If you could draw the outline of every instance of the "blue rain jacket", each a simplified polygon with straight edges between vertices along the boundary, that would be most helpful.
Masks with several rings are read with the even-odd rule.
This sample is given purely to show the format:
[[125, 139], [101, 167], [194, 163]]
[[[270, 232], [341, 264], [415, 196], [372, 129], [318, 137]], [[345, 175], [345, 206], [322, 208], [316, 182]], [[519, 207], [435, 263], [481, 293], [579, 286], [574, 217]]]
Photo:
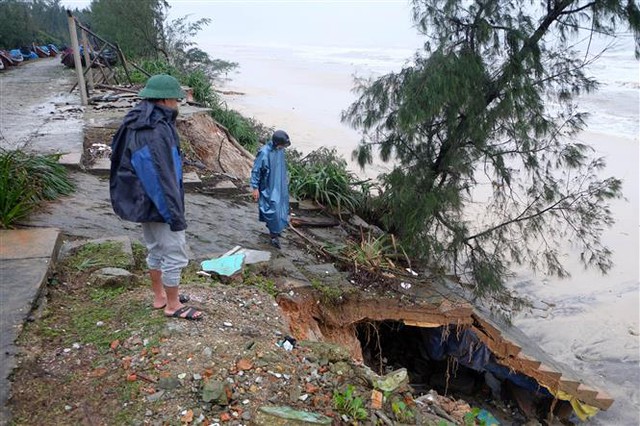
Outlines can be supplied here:
[[178, 135], [175, 126], [175, 111], [148, 101], [142, 101], [126, 115], [112, 142], [110, 185], [111, 202], [115, 213], [122, 219], [134, 222], [157, 222], [169, 224], [172, 231], [181, 231], [187, 228], [185, 218], [182, 162]]
[[250, 184], [253, 189], [259, 189], [259, 198], [258, 202], [259, 210], [259, 220], [266, 223], [269, 230], [272, 234], [279, 234], [288, 226], [289, 204], [288, 181], [287, 170], [284, 150], [275, 148], [272, 140], [260, 149], [256, 157], [252, 171]]

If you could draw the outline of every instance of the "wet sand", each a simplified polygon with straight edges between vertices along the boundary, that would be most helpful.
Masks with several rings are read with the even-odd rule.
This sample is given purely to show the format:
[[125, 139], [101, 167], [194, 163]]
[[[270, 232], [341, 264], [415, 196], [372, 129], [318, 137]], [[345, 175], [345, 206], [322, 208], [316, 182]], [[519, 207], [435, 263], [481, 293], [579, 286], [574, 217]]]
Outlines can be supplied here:
[[[604, 240], [614, 252], [614, 267], [606, 276], [592, 270], [585, 271], [579, 263], [574, 249], [567, 247], [566, 264], [572, 275], [569, 279], [560, 280], [523, 273], [514, 281], [513, 288], [532, 299], [536, 308], [516, 315], [513, 321], [556, 360], [573, 368], [585, 380], [608, 391], [617, 400], [607, 412], [599, 413], [590, 423], [600, 425], [640, 425], [640, 391], [640, 352], [639, 337], [640, 326], [638, 189], [639, 152], [637, 139], [587, 131], [579, 135], [578, 139], [591, 145], [597, 155], [606, 157], [608, 165], [602, 176], [614, 175], [623, 179], [624, 200], [616, 200], [611, 207], [616, 219], [615, 225], [604, 232]], [[362, 172], [350, 157], [359, 140], [359, 133], [340, 123], [340, 114], [356, 97], [350, 91], [352, 77], [341, 68], [325, 65], [319, 68], [303, 63], [287, 62], [279, 59], [247, 55], [243, 57], [240, 51], [239, 56], [228, 58], [240, 62], [241, 69], [222, 88], [245, 93], [241, 95], [223, 96], [229, 106], [268, 125], [287, 130], [296, 148], [306, 152], [325, 146], [332, 146], [349, 161], [350, 168], [363, 177], [374, 177], [387, 167], [378, 164]]]

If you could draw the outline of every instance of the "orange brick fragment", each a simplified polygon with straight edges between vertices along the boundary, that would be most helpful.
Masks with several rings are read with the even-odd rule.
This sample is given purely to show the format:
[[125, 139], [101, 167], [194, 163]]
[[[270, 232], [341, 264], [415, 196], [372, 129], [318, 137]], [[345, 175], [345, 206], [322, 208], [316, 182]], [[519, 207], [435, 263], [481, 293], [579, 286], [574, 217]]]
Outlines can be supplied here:
[[372, 409], [381, 409], [382, 407], [383, 399], [383, 393], [375, 389], [373, 391], [372, 389], [371, 400], [371, 405]]
[[239, 370], [249, 370], [253, 367], [253, 363], [250, 360], [243, 358], [239, 360], [238, 360], [236, 364], [236, 368]]

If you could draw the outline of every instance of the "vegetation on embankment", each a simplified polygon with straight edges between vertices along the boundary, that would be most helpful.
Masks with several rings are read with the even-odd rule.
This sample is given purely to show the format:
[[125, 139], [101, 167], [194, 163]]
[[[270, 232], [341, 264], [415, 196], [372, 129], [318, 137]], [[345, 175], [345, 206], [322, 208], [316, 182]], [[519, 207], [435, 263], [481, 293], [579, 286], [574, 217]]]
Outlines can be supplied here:
[[[309, 197], [326, 206], [355, 211], [397, 237], [408, 254], [442, 271], [455, 274], [481, 294], [500, 294], [517, 266], [560, 277], [569, 276], [564, 261], [567, 241], [579, 248], [581, 263], [605, 272], [612, 267], [612, 253], [602, 240], [603, 231], [615, 221], [608, 204], [621, 197], [621, 179], [599, 177], [605, 161], [591, 156], [589, 147], [571, 138], [585, 126], [584, 114], [575, 111], [576, 96], [597, 89], [597, 82], [585, 73], [590, 62], [583, 62], [570, 47], [576, 25], [613, 36], [624, 27], [640, 35], [640, 10], [636, 4], [612, 1], [602, 8], [592, 3], [582, 7], [574, 0], [525, 13], [508, 8], [467, 10], [454, 1], [446, 19], [441, 18], [442, 0], [412, 1], [414, 25], [433, 40], [402, 70], [358, 85], [359, 96], [342, 118], [364, 135], [356, 156], [363, 167], [378, 153], [382, 162], [394, 161], [393, 171], [380, 177], [374, 192], [369, 182], [359, 182], [347, 173], [340, 159], [317, 163], [308, 159], [325, 155], [317, 152], [305, 159], [292, 156], [292, 192], [299, 197]], [[120, 46], [127, 56], [153, 72], [169, 72], [194, 89], [195, 100], [212, 109], [212, 117], [226, 127], [239, 142], [252, 152], [268, 137], [271, 130], [227, 107], [210, 85], [238, 64], [213, 58], [196, 46], [192, 39], [211, 19], [168, 19], [169, 4], [161, 0], [93, 0], [89, 8], [77, 12], [80, 20]], [[488, 202], [483, 204], [482, 222], [469, 216], [477, 200], [473, 195], [484, 185], [492, 190]], [[559, 47], [546, 47], [557, 32], [562, 35]], [[478, 22], [470, 26], [451, 25], [451, 18], [457, 22]], [[134, 81], [142, 83], [147, 77], [134, 72]], [[556, 99], [559, 108], [550, 108], [547, 99]]]
[[9, 151], [0, 149], [0, 229], [12, 228], [20, 221], [25, 219], [34, 211], [40, 207], [47, 201], [54, 200], [62, 196], [70, 194], [74, 191], [74, 186], [67, 175], [67, 170], [57, 162], [60, 155], [32, 155], [17, 151]]
[[[212, 118], [225, 127], [236, 140], [247, 150], [254, 153], [260, 147], [260, 142], [268, 140], [273, 130], [252, 118], [248, 118], [236, 111], [227, 107], [219, 95], [215, 92], [213, 84], [215, 83], [210, 74], [204, 69], [186, 70], [174, 65], [163, 59], [152, 60], [144, 59], [140, 61], [140, 67], [152, 74], [168, 74], [174, 76], [184, 85], [192, 88], [195, 101], [204, 107], [210, 108]], [[147, 80], [147, 76], [138, 70], [129, 73], [132, 83], [143, 84]], [[124, 70], [119, 66], [120, 75], [124, 77]]]

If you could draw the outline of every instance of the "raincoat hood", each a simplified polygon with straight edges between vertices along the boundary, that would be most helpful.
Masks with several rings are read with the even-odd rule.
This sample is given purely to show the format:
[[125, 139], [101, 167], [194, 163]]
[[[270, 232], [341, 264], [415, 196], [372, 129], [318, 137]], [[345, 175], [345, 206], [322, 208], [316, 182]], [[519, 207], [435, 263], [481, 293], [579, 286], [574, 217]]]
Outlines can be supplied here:
[[148, 128], [154, 128], [160, 120], [165, 120], [170, 123], [174, 123], [177, 116], [177, 110], [172, 109], [149, 101], [143, 100], [130, 111], [125, 117], [123, 121], [123, 125], [133, 130], [138, 130]]

